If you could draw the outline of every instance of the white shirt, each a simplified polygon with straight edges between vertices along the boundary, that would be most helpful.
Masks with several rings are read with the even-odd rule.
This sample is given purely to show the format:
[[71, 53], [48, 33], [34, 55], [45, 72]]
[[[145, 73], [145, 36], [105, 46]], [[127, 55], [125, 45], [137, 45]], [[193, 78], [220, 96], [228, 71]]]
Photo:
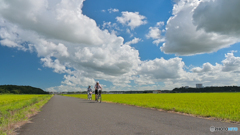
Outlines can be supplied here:
[[100, 84], [96, 85], [98, 84], [95, 84], [95, 89], [99, 90], [100, 88], [102, 91], [102, 88]]

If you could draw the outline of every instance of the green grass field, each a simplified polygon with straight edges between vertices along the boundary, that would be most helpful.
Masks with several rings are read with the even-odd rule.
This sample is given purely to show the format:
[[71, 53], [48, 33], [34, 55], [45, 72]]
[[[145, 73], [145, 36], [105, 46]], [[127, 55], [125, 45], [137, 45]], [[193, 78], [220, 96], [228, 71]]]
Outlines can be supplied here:
[[[214, 117], [220, 119], [229, 120], [237, 122], [240, 122], [240, 93], [175, 93], [177, 94], [171, 93], [164, 93], [160, 94], [103, 94], [102, 97], [103, 101], [107, 101], [117, 103], [132, 105], [150, 108], [162, 109], [167, 110], [172, 110], [178, 112], [197, 115], [198, 116], [210, 117]], [[70, 95], [63, 95], [67, 96], [87, 99], [87, 95], [81, 94], [74, 94]]]
[[17, 95], [11, 94], [13, 95], [2, 94], [4, 95], [0, 95], [0, 135], [9, 134], [13, 133], [14, 125], [20, 122], [27, 121], [29, 116], [33, 115], [34, 113], [38, 112], [43, 105], [48, 102], [48, 100], [53, 96], [51, 95]]

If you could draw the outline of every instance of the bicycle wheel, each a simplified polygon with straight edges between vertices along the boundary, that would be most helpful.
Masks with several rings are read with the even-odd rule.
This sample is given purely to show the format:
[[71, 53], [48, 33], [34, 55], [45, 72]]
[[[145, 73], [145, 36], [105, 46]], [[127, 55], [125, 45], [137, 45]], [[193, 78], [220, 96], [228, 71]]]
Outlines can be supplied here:
[[101, 94], [99, 98], [99, 103], [101, 103], [102, 99]]
[[98, 95], [97, 100], [97, 102], [100, 102], [100, 95]]

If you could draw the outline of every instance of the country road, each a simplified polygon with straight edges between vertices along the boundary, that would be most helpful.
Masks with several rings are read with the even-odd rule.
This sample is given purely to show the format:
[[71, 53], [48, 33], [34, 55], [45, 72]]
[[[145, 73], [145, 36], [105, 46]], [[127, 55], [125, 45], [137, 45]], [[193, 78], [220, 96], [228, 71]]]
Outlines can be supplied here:
[[200, 118], [165, 112], [149, 109], [111, 103], [98, 103], [91, 101], [70, 97], [59, 96], [55, 96], [43, 107], [41, 112], [33, 117], [31, 123], [28, 123], [21, 127], [17, 132], [17, 134], [24, 135], [97, 135], [95, 134], [104, 135], [147, 135], [151, 134], [164, 135], [166, 134], [171, 135], [187, 135], [220, 134], [240, 134], [240, 131], [234, 132], [224, 131], [220, 131], [210, 132], [210, 126], [221, 127], [238, 127], [240, 130], [240, 126], [236, 124], [204, 119]]

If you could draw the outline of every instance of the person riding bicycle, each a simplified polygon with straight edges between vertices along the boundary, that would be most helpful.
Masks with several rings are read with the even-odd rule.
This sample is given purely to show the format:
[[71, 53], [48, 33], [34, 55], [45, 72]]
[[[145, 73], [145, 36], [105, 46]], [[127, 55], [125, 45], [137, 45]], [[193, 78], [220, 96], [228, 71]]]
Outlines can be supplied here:
[[[97, 102], [97, 98], [98, 94], [101, 94], [102, 88], [98, 81], [97, 81], [95, 85], [95, 99]], [[100, 89], [101, 89], [101, 90], [100, 91]]]
[[90, 85], [87, 90], [88, 97], [90, 97], [88, 96], [92, 94], [92, 90]]

